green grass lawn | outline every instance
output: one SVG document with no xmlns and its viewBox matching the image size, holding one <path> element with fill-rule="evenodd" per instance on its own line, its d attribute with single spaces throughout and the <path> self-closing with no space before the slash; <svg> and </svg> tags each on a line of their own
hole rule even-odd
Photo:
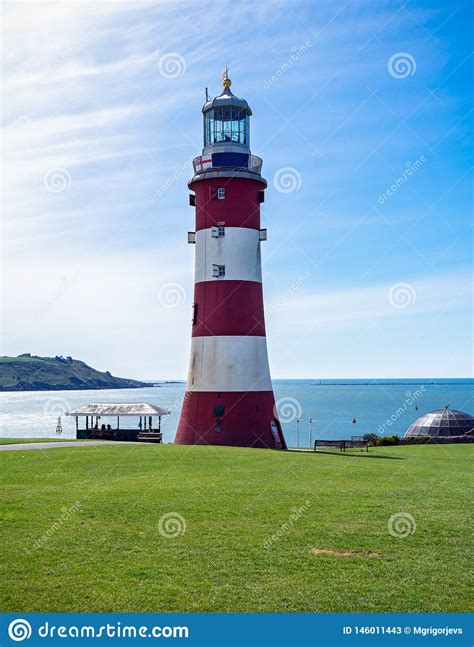
<svg viewBox="0 0 474 647">
<path fill-rule="evenodd" d="M 468 515 L 472 479 L 469 472 L 472 445 L 414 446 L 375 448 L 367 454 L 356 451 L 320 454 L 227 448 L 142 445 L 109 446 L 8 452 L 0 454 L 2 487 L 1 524 L 0 611 L 165 612 L 359 612 L 382 611 L 407 612 L 459 612 L 472 610 L 468 588 L 471 538 Z M 404 538 L 391 536 L 387 526 L 390 516 L 402 512 L 414 516 L 417 531 Z M 186 521 L 186 532 L 168 539 L 159 533 L 159 520 L 165 513 L 177 513 Z M 359 553 L 356 557 L 313 553 L 312 549 Z"/>
</svg>

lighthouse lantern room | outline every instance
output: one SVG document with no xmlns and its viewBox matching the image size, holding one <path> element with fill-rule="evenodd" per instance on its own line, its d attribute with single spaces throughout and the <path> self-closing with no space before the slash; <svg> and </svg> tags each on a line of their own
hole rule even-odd
<svg viewBox="0 0 474 647">
<path fill-rule="evenodd" d="M 195 207 L 195 232 L 188 232 L 188 242 L 195 244 L 195 276 L 191 351 L 185 395 L 175 444 L 204 444 L 286 449 L 286 443 L 277 414 L 268 364 L 263 299 L 260 244 L 266 237 L 266 230 L 260 226 L 260 209 L 267 183 L 261 176 L 262 160 L 250 153 L 250 119 L 252 112 L 247 101 L 234 95 L 230 89 L 231 83 L 226 70 L 223 76 L 223 92 L 211 100 L 207 95 L 203 110 L 204 147 L 201 155 L 193 160 L 194 174 L 188 185 L 191 191 L 190 204 Z"/>
</svg>

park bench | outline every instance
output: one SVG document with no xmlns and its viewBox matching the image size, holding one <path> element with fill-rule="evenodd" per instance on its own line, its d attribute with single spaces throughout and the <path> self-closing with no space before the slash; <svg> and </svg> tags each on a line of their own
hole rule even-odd
<svg viewBox="0 0 474 647">
<path fill-rule="evenodd" d="M 139 432 L 137 436 L 137 441 L 146 442 L 158 443 L 162 443 L 162 433 L 153 431 L 147 431 L 145 432 Z"/>
<path fill-rule="evenodd" d="M 345 450 L 345 441 L 343 440 L 328 440 L 316 439 L 314 442 L 314 450 L 316 453 L 318 445 L 320 447 L 335 447 L 340 448 L 340 452 Z"/>
<path fill-rule="evenodd" d="M 366 448 L 367 453 L 368 452 L 369 442 L 362 439 L 357 439 L 353 437 L 352 437 L 350 441 L 344 441 L 345 443 L 345 447 L 348 448 L 362 448 L 360 449 Z"/>
<path fill-rule="evenodd" d="M 353 448 L 364 448 L 365 446 L 367 453 L 369 444 L 368 442 L 359 437 L 352 437 L 351 440 L 330 440 L 316 439 L 314 442 L 314 451 L 316 452 L 318 447 L 334 447 L 339 448 L 341 452 L 345 451 L 346 449 Z"/>
</svg>

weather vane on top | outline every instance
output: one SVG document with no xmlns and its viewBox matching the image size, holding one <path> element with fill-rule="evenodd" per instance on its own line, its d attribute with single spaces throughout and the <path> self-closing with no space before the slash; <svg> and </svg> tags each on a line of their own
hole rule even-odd
<svg viewBox="0 0 474 647">
<path fill-rule="evenodd" d="M 221 76 L 222 78 L 223 85 L 225 88 L 229 88 L 231 84 L 231 81 L 228 76 L 228 66 L 226 66 L 224 71 L 223 71 Z"/>
</svg>

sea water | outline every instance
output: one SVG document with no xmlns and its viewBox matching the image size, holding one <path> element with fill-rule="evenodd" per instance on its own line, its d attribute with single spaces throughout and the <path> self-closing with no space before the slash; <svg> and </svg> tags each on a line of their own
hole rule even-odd
<svg viewBox="0 0 474 647">
<path fill-rule="evenodd" d="M 274 391 L 284 432 L 289 446 L 309 446 L 310 438 L 341 439 L 372 432 L 381 435 L 403 435 L 410 424 L 422 414 L 448 405 L 474 415 L 474 380 L 429 379 L 417 380 L 274 380 Z M 170 415 L 162 419 L 163 442 L 172 442 L 176 431 L 184 393 L 185 383 L 165 383 L 160 386 L 138 389 L 29 392 L 0 392 L 0 437 L 33 437 L 37 438 L 56 437 L 57 418 L 61 416 L 62 438 L 75 438 L 75 419 L 64 415 L 65 411 L 92 402 L 126 403 L 142 401 L 170 409 Z M 130 418 L 126 426 L 138 427 L 138 419 Z M 116 420 L 110 418 L 113 427 Z"/>
</svg>

